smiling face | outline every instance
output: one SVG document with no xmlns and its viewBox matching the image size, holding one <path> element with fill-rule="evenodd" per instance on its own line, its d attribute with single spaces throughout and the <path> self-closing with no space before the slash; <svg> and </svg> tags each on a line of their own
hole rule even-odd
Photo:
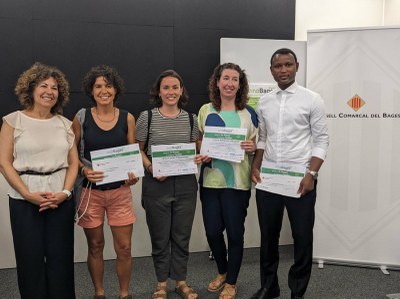
<svg viewBox="0 0 400 299">
<path fill-rule="evenodd" d="M 296 73 L 298 69 L 299 64 L 295 62 L 295 59 L 292 54 L 278 54 L 273 57 L 272 62 L 270 69 L 273 77 L 278 84 L 279 87 L 283 90 L 287 88 L 295 82 Z"/>
<path fill-rule="evenodd" d="M 97 105 L 108 105 L 113 104 L 116 94 L 116 90 L 112 84 L 107 82 L 105 78 L 102 76 L 98 77 L 97 77 L 95 82 L 93 85 L 92 89 L 92 93 L 93 97 L 96 102 Z"/>
<path fill-rule="evenodd" d="M 55 78 L 51 77 L 48 78 L 38 83 L 33 92 L 33 96 L 34 104 L 35 106 L 43 108 L 50 109 L 56 104 L 58 97 L 59 93 L 58 88 L 58 84 Z"/>
<path fill-rule="evenodd" d="M 220 78 L 217 82 L 217 86 L 219 90 L 221 99 L 228 100 L 233 100 L 236 98 L 236 94 L 239 88 L 240 84 L 240 73 L 233 69 L 224 69 L 221 74 Z"/>
<path fill-rule="evenodd" d="M 162 104 L 168 106 L 178 106 L 178 103 L 183 92 L 183 88 L 181 86 L 180 82 L 177 78 L 170 76 L 169 76 L 162 79 L 160 85 L 159 96 L 162 100 Z"/>
</svg>

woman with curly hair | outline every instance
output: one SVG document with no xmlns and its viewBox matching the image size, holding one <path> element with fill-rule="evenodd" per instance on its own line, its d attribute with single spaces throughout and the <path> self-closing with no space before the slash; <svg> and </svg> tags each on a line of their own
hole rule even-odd
<svg viewBox="0 0 400 299">
<path fill-rule="evenodd" d="M 206 126 L 212 126 L 234 128 L 243 128 L 247 129 L 246 141 L 241 141 L 241 148 L 245 151 L 244 160 L 238 163 L 203 156 L 200 178 L 200 197 L 202 204 L 203 219 L 208 242 L 218 267 L 218 274 L 209 284 L 207 289 L 211 292 L 217 292 L 223 289 L 218 298 L 223 299 L 234 299 L 237 292 L 236 282 L 240 268 L 243 254 L 244 232 L 244 224 L 251 193 L 250 166 L 249 155 L 256 150 L 255 142 L 258 124 L 257 117 L 254 109 L 247 105 L 249 88 L 246 74 L 238 65 L 231 63 L 225 63 L 216 67 L 209 81 L 209 94 L 211 103 L 206 104 L 201 107 L 198 117 L 200 136 L 201 141 Z M 223 233 L 226 229 L 228 243 L 227 249 Z"/>
<path fill-rule="evenodd" d="M 81 124 L 77 114 L 73 121 L 73 127 L 76 143 L 82 148 L 83 144 L 79 144 L 81 140 L 84 145 L 83 157 L 80 157 L 80 172 L 84 178 L 78 213 L 78 225 L 82 226 L 86 236 L 88 247 L 88 266 L 95 291 L 94 299 L 105 298 L 104 281 L 103 283 L 104 269 L 103 251 L 105 243 L 104 234 L 104 218 L 106 212 L 113 238 L 113 243 L 116 254 L 116 269 L 120 288 L 118 297 L 126 299 L 133 298 L 129 294 L 129 285 L 132 269 L 131 242 L 133 226 L 136 218 L 133 208 L 131 186 L 140 179 L 131 172 L 127 173 L 127 180 L 97 185 L 96 184 L 104 179 L 104 172 L 92 170 L 90 152 L 92 151 L 131 144 L 135 142 L 134 130 L 135 126 L 135 120 L 132 114 L 125 110 L 117 108 L 115 104 L 117 99 L 124 91 L 124 83 L 118 72 L 114 68 L 104 65 L 100 65 L 92 68 L 85 76 L 83 82 L 83 87 L 86 94 L 92 101 L 94 106 L 88 109 L 81 109 L 78 113 L 84 113 L 84 120 Z"/>
<path fill-rule="evenodd" d="M 74 281 L 74 201 L 71 197 L 71 193 L 78 169 L 78 157 L 70 121 L 61 115 L 62 108 L 69 100 L 69 86 L 64 74 L 54 67 L 36 63 L 23 73 L 18 80 L 15 91 L 24 109 L 11 113 L 3 117 L 3 123 L 0 134 L 0 169 L 10 186 L 9 197 L 10 218 L 16 259 L 19 291 L 22 299 L 64 298 L 68 299 L 75 298 Z"/>
<path fill-rule="evenodd" d="M 195 299 L 199 296 L 194 289 L 189 286 L 186 280 L 187 274 L 187 266 L 189 255 L 189 243 L 195 213 L 198 187 L 195 174 L 172 176 L 153 176 L 153 170 L 151 156 L 151 145 L 168 145 L 180 143 L 196 143 L 198 135 L 197 117 L 182 109 L 188 101 L 188 95 L 181 76 L 173 70 L 166 70 L 159 75 L 150 92 L 150 99 L 156 108 L 142 112 L 138 119 L 136 130 L 136 138 L 142 151 L 143 165 L 146 171 L 142 187 L 142 202 L 146 212 L 146 219 L 150 234 L 152 246 L 152 254 L 154 266 L 158 282 L 152 299 L 167 299 L 167 282 L 169 278 L 175 281 L 175 292 L 185 299 Z M 196 154 L 194 163 L 199 164 L 202 156 Z"/>
</svg>

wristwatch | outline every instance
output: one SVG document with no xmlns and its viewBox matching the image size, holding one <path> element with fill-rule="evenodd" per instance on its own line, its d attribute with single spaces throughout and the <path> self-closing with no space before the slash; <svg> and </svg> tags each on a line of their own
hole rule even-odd
<svg viewBox="0 0 400 299">
<path fill-rule="evenodd" d="M 72 194 L 71 191 L 70 191 L 66 189 L 62 190 L 62 194 L 63 193 L 67 195 L 67 199 L 69 199 L 70 198 Z"/>
<path fill-rule="evenodd" d="M 318 172 L 316 171 L 307 170 L 306 173 L 311 175 L 314 180 L 317 180 L 318 176 Z"/>
</svg>

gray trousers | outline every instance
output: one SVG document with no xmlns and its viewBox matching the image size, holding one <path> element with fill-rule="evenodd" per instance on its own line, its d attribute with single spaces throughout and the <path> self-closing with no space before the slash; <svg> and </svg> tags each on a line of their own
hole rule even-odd
<svg viewBox="0 0 400 299">
<path fill-rule="evenodd" d="M 196 207 L 197 195 L 197 183 L 195 175 L 190 175 L 171 177 L 162 182 L 156 180 L 147 173 L 143 179 L 142 196 L 142 202 L 146 212 L 146 219 L 150 234 L 152 245 L 152 256 L 158 282 L 165 281 L 169 278 L 176 280 L 186 280 L 187 272 L 187 266 L 189 254 L 189 244 L 194 216 Z"/>
</svg>

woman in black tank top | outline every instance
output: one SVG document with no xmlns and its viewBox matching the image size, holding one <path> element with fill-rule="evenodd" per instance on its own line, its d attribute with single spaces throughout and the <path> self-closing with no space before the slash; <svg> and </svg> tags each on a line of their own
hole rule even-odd
<svg viewBox="0 0 400 299">
<path fill-rule="evenodd" d="M 132 196 L 130 186 L 136 183 L 139 179 L 132 173 L 128 173 L 125 181 L 96 185 L 103 180 L 105 174 L 101 171 L 95 171 L 87 164 L 90 160 L 90 151 L 125 145 L 134 143 L 135 139 L 134 133 L 135 121 L 133 115 L 126 111 L 115 107 L 115 102 L 118 96 L 124 92 L 124 82 L 115 69 L 108 66 L 100 65 L 92 68 L 86 75 L 83 82 L 85 92 L 93 102 L 94 106 L 85 112 L 84 122 L 81 124 L 77 115 L 74 119 L 73 127 L 77 144 L 81 142 L 80 146 L 84 146 L 83 156 L 81 156 L 80 172 L 84 179 L 82 192 L 78 212 L 78 224 L 84 228 L 88 246 L 88 268 L 94 285 L 95 293 L 94 298 L 105 298 L 105 293 L 103 281 L 104 265 L 103 256 L 104 242 L 104 233 L 103 229 L 105 212 L 107 213 L 108 221 L 113 235 L 114 247 L 117 256 L 116 265 L 120 288 L 119 295 L 123 299 L 133 298 L 129 293 L 129 283 L 132 269 L 131 246 L 131 241 L 133 225 L 136 219 L 132 203 Z"/>
</svg>

